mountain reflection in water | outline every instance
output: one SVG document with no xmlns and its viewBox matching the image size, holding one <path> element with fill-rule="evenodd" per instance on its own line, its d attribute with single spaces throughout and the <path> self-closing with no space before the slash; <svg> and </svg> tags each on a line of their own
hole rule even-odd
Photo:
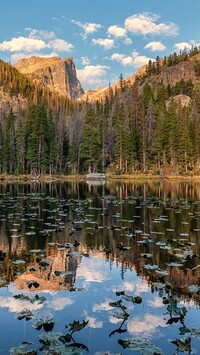
<svg viewBox="0 0 200 355">
<path fill-rule="evenodd" d="M 128 354 L 134 350 L 138 353 L 177 354 L 181 352 L 197 354 L 200 347 L 199 309 L 200 299 L 200 191 L 198 183 L 156 181 L 125 183 L 107 181 L 103 184 L 70 183 L 26 184 L 0 184 L 0 321 L 1 325 L 0 346 L 0 353 L 23 354 L 37 353 L 52 354 L 76 353 L 107 354 Z"/>
</svg>

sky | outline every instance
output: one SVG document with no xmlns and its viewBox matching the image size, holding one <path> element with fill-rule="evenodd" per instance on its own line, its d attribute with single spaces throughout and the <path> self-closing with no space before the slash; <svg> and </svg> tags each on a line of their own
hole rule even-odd
<svg viewBox="0 0 200 355">
<path fill-rule="evenodd" d="M 187 1 L 181 0 L 56 0 L 2 0 L 0 10 L 0 59 L 13 64 L 22 58 L 37 56 L 47 57 L 58 56 L 63 59 L 67 57 L 73 57 L 78 77 L 84 90 L 93 89 L 115 83 L 122 73 L 123 78 L 129 77 L 150 60 L 155 60 L 156 56 L 163 57 L 182 50 L 190 50 L 193 46 L 200 45 L 200 0 L 194 0 Z"/>
</svg>

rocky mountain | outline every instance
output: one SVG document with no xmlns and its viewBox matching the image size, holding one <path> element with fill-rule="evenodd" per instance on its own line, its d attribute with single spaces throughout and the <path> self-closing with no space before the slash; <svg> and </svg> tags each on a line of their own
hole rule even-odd
<svg viewBox="0 0 200 355">
<path fill-rule="evenodd" d="M 30 57 L 32 58 L 22 59 L 15 64 L 15 68 L 30 78 L 35 82 L 46 86 L 52 91 L 56 91 L 61 95 L 66 97 L 70 99 L 77 99 L 81 97 L 84 93 L 80 83 L 76 75 L 76 71 L 74 63 L 72 57 L 62 59 L 58 57 L 47 58 L 37 57 Z"/>
<path fill-rule="evenodd" d="M 128 86 L 132 86 L 137 80 L 138 84 L 138 89 L 141 93 L 145 84 L 149 84 L 153 89 L 161 82 L 165 87 L 169 86 L 172 87 L 181 81 L 186 82 L 190 80 L 198 86 L 198 82 L 200 82 L 200 53 L 190 55 L 186 54 L 179 57 L 174 54 L 171 57 L 167 58 L 167 62 L 162 58 L 155 62 L 150 65 L 145 65 L 140 68 L 136 73 L 129 77 L 123 80 L 123 85 Z M 93 90 L 87 90 L 81 98 L 86 101 L 93 102 L 97 100 L 104 100 L 106 96 L 109 96 L 109 92 L 112 88 L 112 92 L 115 94 L 118 89 L 120 89 L 121 84 L 120 80 L 109 87 L 101 87 L 97 89 Z"/>
</svg>

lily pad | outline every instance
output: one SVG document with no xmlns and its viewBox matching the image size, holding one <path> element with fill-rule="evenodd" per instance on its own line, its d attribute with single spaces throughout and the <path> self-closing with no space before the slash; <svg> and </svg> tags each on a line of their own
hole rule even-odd
<svg viewBox="0 0 200 355">
<path fill-rule="evenodd" d="M 196 293 L 200 291 L 200 286 L 196 285 L 192 285 L 188 286 L 190 292 L 192 293 Z"/>
<path fill-rule="evenodd" d="M 81 330 L 86 327 L 89 321 L 90 320 L 84 321 L 82 323 L 78 321 L 72 321 L 74 322 L 69 324 L 70 328 L 71 333 L 72 332 L 76 332 Z"/>
<path fill-rule="evenodd" d="M 26 342 L 22 343 L 19 347 L 15 347 L 11 348 L 9 352 L 10 352 L 11 355 L 35 355 L 37 354 L 37 350 L 27 350 L 27 346 L 33 344 L 29 342 Z"/>
<path fill-rule="evenodd" d="M 152 354 L 153 355 L 164 355 L 164 352 L 160 348 L 153 344 L 146 338 L 129 338 L 127 339 L 119 339 L 118 342 L 123 348 L 124 349 L 129 348 L 127 349 L 133 350 L 137 350 L 141 352 L 141 354 L 145 355 L 149 354 L 148 355 Z"/>
</svg>

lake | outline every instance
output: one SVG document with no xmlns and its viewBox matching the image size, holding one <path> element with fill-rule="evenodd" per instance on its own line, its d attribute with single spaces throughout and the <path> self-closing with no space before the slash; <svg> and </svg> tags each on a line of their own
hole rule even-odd
<svg viewBox="0 0 200 355">
<path fill-rule="evenodd" d="M 93 354 L 97 355 L 126 354 L 199 354 L 200 342 L 200 184 L 193 182 L 155 181 L 140 181 L 128 183 L 107 181 L 85 183 L 20 183 L 0 184 L 0 354 Z"/>
</svg>

